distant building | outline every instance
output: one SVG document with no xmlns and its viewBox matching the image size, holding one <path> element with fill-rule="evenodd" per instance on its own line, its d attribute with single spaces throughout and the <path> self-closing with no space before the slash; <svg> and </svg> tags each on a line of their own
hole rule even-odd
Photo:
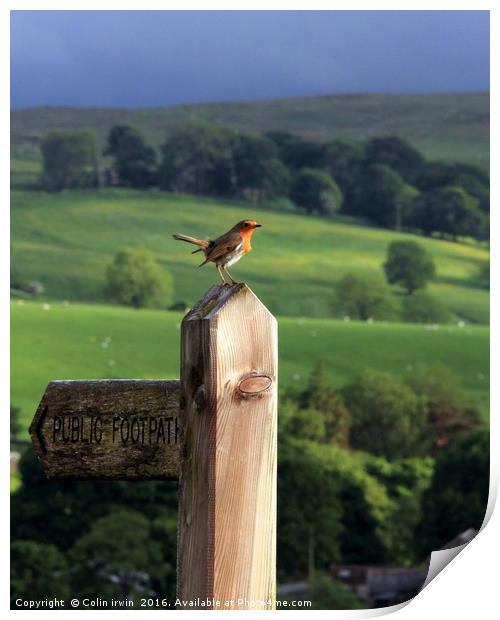
<svg viewBox="0 0 500 620">
<path fill-rule="evenodd" d="M 404 602 L 414 597 L 418 592 L 425 581 L 428 568 L 375 566 L 365 565 L 347 565 L 335 564 L 330 567 L 330 575 L 343 584 L 361 599 L 366 600 L 370 607 L 384 607 Z"/>
<path fill-rule="evenodd" d="M 337 581 L 342 584 L 359 598 L 366 602 L 368 608 L 378 608 L 390 606 L 405 602 L 416 596 L 425 582 L 428 572 L 428 563 L 419 567 L 404 567 L 377 565 L 332 564 L 329 569 L 329 574 Z M 298 581 L 279 585 L 277 589 L 278 596 L 291 596 L 296 600 L 309 600 L 309 585 L 307 581 Z M 466 544 L 472 540 L 478 533 L 474 528 L 469 528 L 444 545 L 440 550 L 449 549 Z"/>
<path fill-rule="evenodd" d="M 295 600 L 308 600 L 309 590 L 309 585 L 307 581 L 301 581 L 297 582 L 291 582 L 283 584 L 277 586 L 277 593 L 278 597 L 290 596 Z"/>
</svg>

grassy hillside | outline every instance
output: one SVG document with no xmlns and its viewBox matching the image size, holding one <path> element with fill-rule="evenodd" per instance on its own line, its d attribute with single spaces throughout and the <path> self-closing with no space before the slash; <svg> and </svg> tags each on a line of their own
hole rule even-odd
<svg viewBox="0 0 500 620">
<path fill-rule="evenodd" d="M 12 195 L 11 226 L 12 230 L 12 273 L 16 278 L 40 280 L 46 287 L 46 298 L 75 301 L 105 301 L 104 285 L 106 268 L 117 251 L 124 246 L 142 246 L 151 251 L 160 263 L 172 273 L 175 281 L 175 300 L 192 304 L 218 277 L 212 264 L 198 270 L 199 255 L 192 256 L 188 245 L 171 239 L 174 232 L 214 237 L 245 217 L 256 217 L 264 225 L 254 235 L 254 251 L 231 269 L 234 277 L 248 282 L 276 315 L 330 317 L 334 286 L 344 273 L 380 273 L 388 245 L 392 240 L 414 238 L 432 254 L 437 266 L 437 278 L 429 288 L 430 292 L 444 302 L 456 316 L 469 322 L 487 323 L 489 315 L 489 292 L 480 288 L 477 278 L 479 267 L 488 257 L 488 252 L 481 248 L 419 237 L 316 217 L 271 211 L 247 205 L 162 193 L 115 190 L 53 194 L 13 190 Z"/>
<path fill-rule="evenodd" d="M 167 130 L 180 121 L 190 118 L 202 118 L 221 123 L 233 128 L 252 131 L 287 130 L 315 139 L 324 140 L 340 137 L 363 139 L 379 135 L 393 134 L 408 139 L 429 159 L 444 159 L 465 161 L 478 164 L 487 164 L 489 160 L 489 93 L 453 94 L 434 95 L 341 95 L 248 102 L 220 103 L 132 110 L 101 108 L 64 108 L 48 107 L 11 111 L 11 141 L 13 158 L 20 160 L 39 160 L 39 139 L 50 129 L 73 129 L 90 128 L 95 129 L 101 151 L 109 129 L 116 124 L 130 124 L 140 129 L 150 143 L 156 146 L 162 143 Z"/>
<path fill-rule="evenodd" d="M 134 310 L 118 307 L 55 302 L 48 305 L 13 301 L 11 309 L 12 333 L 11 389 L 12 403 L 21 407 L 23 424 L 27 427 L 48 381 L 59 378 L 87 379 L 92 378 L 178 378 L 179 371 L 180 314 L 153 310 Z M 489 331 L 487 327 L 443 327 L 435 329 L 417 325 L 363 323 L 313 319 L 279 318 L 280 363 L 280 386 L 303 386 L 310 371 L 318 359 L 322 359 L 327 367 L 332 384 L 342 385 L 361 369 L 371 367 L 404 376 L 411 373 L 416 363 L 432 363 L 439 361 L 449 366 L 462 380 L 465 399 L 478 406 L 487 420 L 488 395 Z"/>
</svg>

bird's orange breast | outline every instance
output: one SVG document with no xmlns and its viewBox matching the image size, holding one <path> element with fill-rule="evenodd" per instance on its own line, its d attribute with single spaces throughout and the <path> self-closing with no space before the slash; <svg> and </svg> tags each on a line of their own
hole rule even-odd
<svg viewBox="0 0 500 620">
<path fill-rule="evenodd" d="M 249 229 L 251 230 L 242 230 L 241 233 L 243 240 L 243 254 L 245 254 L 251 251 L 252 247 L 251 246 L 251 239 L 253 231 L 253 229 Z"/>
</svg>

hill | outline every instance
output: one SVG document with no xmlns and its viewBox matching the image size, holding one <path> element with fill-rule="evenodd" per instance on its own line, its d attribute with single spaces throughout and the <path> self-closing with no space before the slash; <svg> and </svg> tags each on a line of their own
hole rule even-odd
<svg viewBox="0 0 500 620">
<path fill-rule="evenodd" d="M 45 285 L 47 299 L 106 302 L 104 289 L 106 268 L 117 251 L 125 246 L 139 246 L 149 249 L 159 262 L 173 274 L 175 286 L 175 300 L 192 304 L 218 277 L 212 264 L 198 270 L 199 256 L 192 256 L 187 245 L 172 239 L 172 232 L 215 237 L 243 218 L 254 217 L 264 225 L 254 236 L 254 251 L 231 269 L 233 276 L 249 283 L 273 312 L 278 315 L 318 317 L 332 317 L 333 286 L 346 273 L 382 274 L 381 267 L 390 241 L 414 238 L 431 253 L 437 265 L 437 278 L 429 287 L 430 292 L 438 298 L 460 319 L 470 322 L 487 323 L 489 319 L 489 294 L 479 283 L 478 270 L 489 257 L 487 250 L 474 246 L 448 242 L 347 223 L 341 219 L 336 220 L 268 210 L 263 207 L 165 193 L 107 189 L 94 192 L 71 192 L 58 194 L 13 190 L 11 205 L 12 276 L 21 280 L 39 280 Z"/>
<path fill-rule="evenodd" d="M 487 165 L 489 161 L 489 93 L 452 94 L 435 95 L 380 95 L 376 94 L 338 95 L 258 101 L 203 104 L 144 109 L 76 108 L 43 107 L 11 111 L 11 136 L 12 156 L 14 160 L 40 160 L 39 141 L 44 134 L 53 129 L 71 130 L 89 128 L 96 130 L 100 152 L 110 128 L 116 124 L 128 124 L 141 129 L 149 143 L 157 147 L 163 142 L 167 130 L 180 121 L 192 118 L 201 118 L 223 124 L 236 129 L 251 131 L 286 130 L 311 138 L 324 141 L 338 137 L 364 139 L 379 135 L 396 135 L 407 139 L 429 159 L 444 159 Z"/>
<path fill-rule="evenodd" d="M 11 305 L 12 338 L 11 343 L 11 403 L 21 407 L 23 425 L 27 428 L 48 381 L 52 379 L 141 378 L 177 378 L 179 374 L 179 346 L 181 314 L 156 310 L 134 310 L 120 307 L 61 303 L 23 302 L 19 300 Z M 445 326 L 437 329 L 419 325 L 362 323 L 315 319 L 279 318 L 280 362 L 280 388 L 304 386 L 310 372 L 318 359 L 322 359 L 328 369 L 329 378 L 333 385 L 340 386 L 352 378 L 353 374 L 367 367 L 377 368 L 403 377 L 412 372 L 416 364 L 443 362 L 462 380 L 464 400 L 478 406 L 486 421 L 488 417 L 489 329 L 481 326 Z"/>
</svg>

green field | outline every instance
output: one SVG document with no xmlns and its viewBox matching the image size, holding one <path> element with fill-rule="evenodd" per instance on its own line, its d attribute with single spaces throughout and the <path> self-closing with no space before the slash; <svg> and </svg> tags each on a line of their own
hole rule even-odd
<svg viewBox="0 0 500 620">
<path fill-rule="evenodd" d="M 52 379 L 129 378 L 175 378 L 179 377 L 180 314 L 155 310 L 135 310 L 112 306 L 65 303 L 59 301 L 50 303 L 13 301 L 11 309 L 12 343 L 11 370 L 11 403 L 21 407 L 23 424 L 27 427 L 48 381 Z M 477 405 L 486 420 L 488 415 L 489 363 L 489 329 L 482 326 L 442 326 L 437 329 L 420 325 L 367 323 L 303 318 L 279 318 L 279 339 L 280 343 L 279 376 L 281 387 L 303 387 L 314 364 L 320 359 L 325 363 L 332 384 L 339 386 L 350 380 L 355 373 L 367 367 L 388 371 L 402 377 L 411 373 L 416 364 L 442 362 L 451 368 L 461 380 L 465 401 Z"/>
<path fill-rule="evenodd" d="M 488 251 L 476 246 L 448 242 L 347 223 L 343 221 L 267 210 L 262 207 L 171 194 L 122 190 L 104 190 L 96 192 L 65 192 L 58 194 L 13 190 L 11 205 L 12 274 L 16 279 L 41 281 L 45 286 L 47 298 L 74 301 L 107 302 L 104 290 L 106 269 L 116 252 L 124 246 L 139 246 L 149 249 L 161 264 L 173 274 L 175 286 L 174 300 L 193 304 L 203 291 L 217 281 L 216 270 L 210 265 L 198 270 L 199 255 L 192 256 L 188 245 L 172 240 L 171 233 L 184 233 L 202 236 L 217 236 L 239 220 L 254 216 L 264 225 L 254 235 L 254 251 L 233 267 L 233 275 L 249 284 L 276 315 L 319 317 L 332 317 L 333 286 L 346 272 L 381 274 L 388 244 L 398 239 L 414 239 L 426 247 L 436 262 L 437 278 L 429 287 L 430 292 L 448 306 L 457 320 L 475 323 L 487 323 L 489 319 L 489 294 L 478 282 L 478 269 L 489 257 Z"/>
<path fill-rule="evenodd" d="M 489 161 L 489 93 L 454 93 L 425 95 L 339 95 L 246 102 L 215 103 L 144 109 L 78 108 L 44 107 L 11 111 L 11 135 L 12 157 L 21 160 L 40 160 L 39 141 L 51 129 L 73 130 L 85 128 L 95 129 L 100 152 L 112 125 L 127 124 L 140 128 L 149 143 L 157 147 L 163 142 L 167 131 L 177 123 L 192 118 L 205 119 L 223 124 L 235 129 L 250 131 L 287 130 L 316 140 L 328 140 L 340 137 L 363 140 L 378 135 L 397 135 L 408 140 L 429 159 L 447 159 L 487 165 Z"/>
<path fill-rule="evenodd" d="M 245 217 L 255 217 L 264 225 L 254 236 L 254 251 L 232 268 L 234 276 L 247 282 L 280 321 L 280 385 L 302 387 L 317 359 L 323 359 L 333 385 L 341 386 L 366 366 L 405 376 L 419 363 L 444 362 L 462 381 L 464 400 L 477 406 L 486 420 L 488 415 L 488 364 L 489 328 L 484 325 L 489 320 L 489 294 L 478 282 L 478 270 L 490 254 L 481 247 L 431 239 L 329 219 L 268 210 L 249 205 L 163 193 L 112 189 L 93 192 L 65 192 L 58 194 L 13 190 L 11 211 L 12 275 L 19 280 L 40 280 L 46 288 L 44 298 L 31 302 L 16 300 L 12 305 L 12 403 L 21 407 L 23 423 L 27 425 L 48 381 L 57 378 L 176 378 L 179 373 L 179 336 L 180 314 L 158 310 L 133 310 L 109 305 L 105 292 L 105 272 L 116 251 L 126 245 L 148 248 L 163 267 L 174 275 L 174 300 L 192 304 L 218 279 L 213 265 L 198 269 L 199 257 L 190 255 L 190 247 L 171 238 L 173 231 L 213 237 Z M 392 240 L 414 238 L 431 252 L 437 266 L 437 278 L 428 289 L 454 312 L 453 325 L 433 326 L 355 322 L 332 316 L 333 286 L 347 272 L 380 274 L 388 245 Z"/>
</svg>

